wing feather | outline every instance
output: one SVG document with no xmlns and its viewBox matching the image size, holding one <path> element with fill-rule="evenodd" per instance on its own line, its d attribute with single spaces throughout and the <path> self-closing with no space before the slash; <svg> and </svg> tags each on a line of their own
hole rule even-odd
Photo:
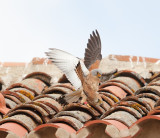
<svg viewBox="0 0 160 138">
<path fill-rule="evenodd" d="M 97 67 L 98 66 L 99 66 L 100 61 L 102 59 L 101 50 L 101 42 L 99 34 L 97 30 L 94 32 L 94 30 L 91 36 L 90 34 L 90 39 L 88 39 L 87 48 L 86 47 L 85 52 L 84 63 L 85 65 L 88 69 L 93 67 L 90 66 L 94 66 Z M 96 66 L 93 64 L 99 64 L 97 65 Z M 98 60 L 99 62 L 97 62 Z"/>
<path fill-rule="evenodd" d="M 76 70 L 76 67 L 80 61 L 81 60 L 68 53 L 64 51 L 57 49 L 53 48 L 48 52 L 46 52 L 46 54 L 57 67 L 65 74 L 67 78 L 75 88 L 76 90 L 82 86 L 81 80 L 79 78 L 75 70 Z"/>
<path fill-rule="evenodd" d="M 94 46 L 93 48 L 92 45 L 89 43 L 88 42 L 87 46 L 89 49 L 94 50 Z"/>
</svg>

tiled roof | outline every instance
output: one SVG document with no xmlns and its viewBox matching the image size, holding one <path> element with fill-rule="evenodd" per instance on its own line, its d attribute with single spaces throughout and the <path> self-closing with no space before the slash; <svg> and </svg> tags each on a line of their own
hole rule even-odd
<svg viewBox="0 0 160 138">
<path fill-rule="evenodd" d="M 21 81 L 13 83 L 7 86 L 3 87 L 5 85 L 5 81 L 0 81 L 1 88 L 0 99 L 1 99 L 0 106 L 0 137 L 9 137 L 46 138 L 56 137 L 59 138 L 72 138 L 76 137 L 81 138 L 86 137 L 90 138 L 110 137 L 125 138 L 158 137 L 160 133 L 158 128 L 160 127 L 160 110 L 160 72 L 152 72 L 150 77 L 146 79 L 141 74 L 131 70 L 119 70 L 118 72 L 114 71 L 110 74 L 106 81 L 101 82 L 98 93 L 103 98 L 103 105 L 100 106 L 90 105 L 91 106 L 83 105 L 79 102 L 70 104 L 65 106 L 60 104 L 58 98 L 68 93 L 72 93 L 74 88 L 70 83 L 53 83 L 52 80 L 55 76 L 40 71 L 28 73 Z M 36 60 L 33 64 L 37 65 Z M 46 62 L 50 64 L 49 61 Z"/>
</svg>

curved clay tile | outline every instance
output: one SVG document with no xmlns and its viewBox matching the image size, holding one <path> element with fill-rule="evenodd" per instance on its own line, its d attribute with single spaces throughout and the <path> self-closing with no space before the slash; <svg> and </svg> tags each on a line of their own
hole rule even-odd
<svg viewBox="0 0 160 138">
<path fill-rule="evenodd" d="M 26 129 L 21 125 L 17 123 L 13 122 L 8 122 L 3 124 L 0 126 L 0 136 L 3 137 L 4 137 L 19 138 L 20 136 L 20 138 L 26 136 L 28 133 L 27 129 Z"/>
<path fill-rule="evenodd" d="M 47 123 L 49 124 L 44 124 L 37 127 L 33 130 L 27 135 L 27 138 L 46 138 L 50 137 L 51 138 L 58 137 L 62 137 L 69 138 L 74 136 L 75 138 L 76 134 L 76 131 L 70 126 L 66 124 L 62 123 Z"/>
<path fill-rule="evenodd" d="M 22 79 L 33 78 L 38 79 L 45 83 L 48 87 L 49 86 L 51 85 L 51 76 L 47 74 L 44 72 L 33 72 L 29 74 Z"/>
<path fill-rule="evenodd" d="M 143 77 L 139 74 L 133 71 L 129 70 L 122 70 L 120 71 L 119 71 L 113 75 L 110 79 L 112 79 L 116 77 L 123 77 L 121 76 L 126 77 L 130 77 L 136 80 L 141 86 L 142 87 L 146 85 L 146 83 Z"/>
<path fill-rule="evenodd" d="M 117 77 L 110 80 L 107 82 L 118 82 L 123 84 L 133 91 L 134 92 L 138 90 L 140 88 L 141 88 L 140 84 L 134 79 L 130 77 L 126 77 L 120 76 L 122 77 Z"/>
<path fill-rule="evenodd" d="M 130 89 L 125 85 L 121 83 L 117 82 L 108 82 L 108 81 L 104 83 L 99 86 L 99 89 L 110 86 L 115 86 L 119 87 L 125 91 L 127 95 L 134 95 L 133 91 Z"/>
<path fill-rule="evenodd" d="M 134 138 L 143 138 L 141 137 L 149 138 L 154 137 L 152 138 L 157 138 L 159 137 L 160 121 L 160 115 L 151 115 L 144 117 L 135 122 L 129 129 L 130 129 L 131 136 Z M 135 133 L 135 128 L 137 128 L 136 132 Z"/>
<path fill-rule="evenodd" d="M 66 87 L 61 87 L 64 85 L 60 86 L 52 86 L 48 88 L 48 89 L 43 92 L 45 94 L 55 94 L 53 93 L 58 94 L 58 93 L 61 94 L 66 94 L 71 93 L 74 91 L 72 90 L 71 89 Z"/>
<path fill-rule="evenodd" d="M 107 87 L 106 87 L 99 89 L 99 92 L 105 92 L 103 93 L 107 92 L 112 94 L 113 95 L 114 95 L 120 99 L 121 99 L 125 98 L 127 94 L 126 93 L 124 90 L 117 86 L 109 86 Z"/>
<path fill-rule="evenodd" d="M 19 83 L 17 83 L 13 84 L 6 89 L 7 90 L 9 90 L 15 88 L 21 88 L 19 87 L 24 88 L 25 88 L 31 91 L 37 95 L 41 94 L 44 89 L 45 89 L 46 85 L 46 84 L 39 80 L 37 79 L 30 78 L 23 80 Z"/>
<path fill-rule="evenodd" d="M 87 137 L 91 138 L 89 137 L 98 138 L 103 137 L 107 138 L 114 137 L 125 137 L 129 136 L 129 131 L 127 126 L 120 122 L 115 120 L 93 120 L 91 121 L 90 121 L 84 124 L 84 127 L 80 129 L 77 133 L 78 138 L 79 137 L 83 137 L 83 136 Z"/>
</svg>

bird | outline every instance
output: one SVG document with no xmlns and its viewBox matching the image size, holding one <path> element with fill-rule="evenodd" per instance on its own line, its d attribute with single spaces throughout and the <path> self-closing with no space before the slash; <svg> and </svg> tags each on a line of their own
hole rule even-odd
<svg viewBox="0 0 160 138">
<path fill-rule="evenodd" d="M 66 94 L 63 96 L 63 100 L 68 104 L 70 103 L 77 102 L 80 98 L 82 104 L 90 104 L 95 105 L 97 106 L 102 105 L 103 101 L 101 97 L 97 92 L 99 87 L 100 79 L 102 75 L 102 71 L 98 68 L 100 62 L 102 58 L 101 51 L 101 42 L 98 31 L 96 29 L 95 33 L 93 30 L 92 34 L 88 40 L 87 47 L 85 50 L 85 54 L 84 61 L 80 58 L 76 57 L 69 53 L 59 49 L 54 48 L 50 48 L 48 53 L 47 51 L 46 54 L 51 61 L 64 73 L 66 77 L 74 87 L 75 88 L 73 93 Z"/>
<path fill-rule="evenodd" d="M 76 102 L 81 96 L 82 98 L 81 103 L 86 103 L 96 104 L 100 105 L 102 102 L 102 100 L 97 91 L 98 91 L 99 81 L 100 83 L 100 78 L 102 73 L 99 69 L 95 69 L 91 71 L 88 70 L 81 59 L 77 58 L 66 52 L 58 49 L 53 48 L 49 50 L 51 51 L 46 53 L 48 54 L 47 55 L 52 62 L 61 70 L 64 72 L 67 78 L 75 88 L 74 92 L 69 94 L 66 94 L 64 98 L 67 103 L 69 103 Z"/>
</svg>

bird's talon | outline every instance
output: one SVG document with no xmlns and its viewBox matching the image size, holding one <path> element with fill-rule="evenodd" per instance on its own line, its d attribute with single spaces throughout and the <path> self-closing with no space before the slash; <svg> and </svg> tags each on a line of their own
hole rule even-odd
<svg viewBox="0 0 160 138">
<path fill-rule="evenodd" d="M 86 104 L 90 109 L 91 107 L 89 104 Z"/>
<path fill-rule="evenodd" d="M 94 110 L 88 103 L 86 104 L 90 109 Z"/>
</svg>

